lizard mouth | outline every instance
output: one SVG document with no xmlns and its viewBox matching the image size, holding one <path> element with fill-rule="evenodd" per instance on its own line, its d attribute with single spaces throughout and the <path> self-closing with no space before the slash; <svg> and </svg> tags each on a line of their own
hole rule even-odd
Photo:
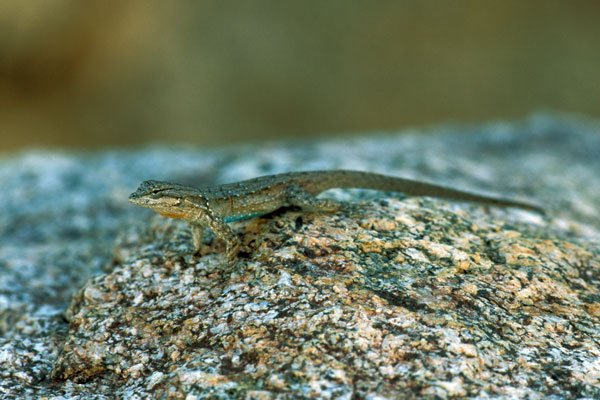
<svg viewBox="0 0 600 400">
<path fill-rule="evenodd" d="M 149 198 L 146 196 L 141 196 L 136 193 L 133 193 L 129 196 L 128 201 L 134 205 L 146 208 L 154 209 L 155 207 L 159 205 L 159 203 L 153 199 Z"/>
<path fill-rule="evenodd" d="M 164 209 L 168 207 L 165 207 L 161 202 L 151 198 L 147 196 L 140 196 L 136 193 L 132 193 L 128 198 L 129 202 L 135 205 L 150 209 L 156 212 L 162 216 L 170 218 L 185 218 L 186 214 L 175 209 Z"/>
<path fill-rule="evenodd" d="M 136 205 L 143 205 L 143 203 L 137 193 L 133 193 L 128 197 L 128 201 L 133 204 Z"/>
</svg>

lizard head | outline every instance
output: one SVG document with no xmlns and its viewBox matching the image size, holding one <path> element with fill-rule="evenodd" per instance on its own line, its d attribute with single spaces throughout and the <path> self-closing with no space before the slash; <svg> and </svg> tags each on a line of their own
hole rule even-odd
<svg viewBox="0 0 600 400">
<path fill-rule="evenodd" d="M 194 200 L 190 200 L 190 188 L 182 185 L 171 183 L 152 180 L 148 180 L 141 183 L 137 190 L 130 195 L 128 199 L 132 204 L 151 209 L 161 215 L 172 218 L 186 218 L 201 211 L 202 207 L 198 204 L 198 196 L 196 195 Z"/>
</svg>

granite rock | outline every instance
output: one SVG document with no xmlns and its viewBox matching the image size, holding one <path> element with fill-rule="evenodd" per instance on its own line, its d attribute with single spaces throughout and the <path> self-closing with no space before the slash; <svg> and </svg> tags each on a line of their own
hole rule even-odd
<svg viewBox="0 0 600 400">
<path fill-rule="evenodd" d="M 0 159 L 0 181 L 7 190 L 0 199 L 0 397 L 11 398 L 292 398 L 526 398 L 600 398 L 600 177 L 600 127 L 590 120 L 539 115 L 517 124 L 499 123 L 466 127 L 439 127 L 424 135 L 408 132 L 306 144 L 270 143 L 260 147 L 207 150 L 153 147 L 133 152 L 113 151 L 85 155 L 45 151 L 27 152 Z M 190 184 L 233 181 L 282 171 L 331 168 L 363 169 L 436 182 L 483 193 L 535 200 L 549 208 L 547 218 L 524 211 L 358 190 L 332 190 L 325 195 L 357 203 L 354 212 L 306 213 L 293 207 L 233 225 L 244 246 L 234 269 L 224 269 L 223 244 L 208 235 L 205 256 L 191 257 L 191 237 L 185 225 L 127 205 L 126 197 L 142 179 L 168 179 Z"/>
</svg>

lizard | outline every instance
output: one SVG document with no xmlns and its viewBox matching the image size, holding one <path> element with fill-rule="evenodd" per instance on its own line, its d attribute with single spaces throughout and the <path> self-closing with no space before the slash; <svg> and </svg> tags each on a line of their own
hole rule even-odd
<svg viewBox="0 0 600 400">
<path fill-rule="evenodd" d="M 194 188 L 174 183 L 152 180 L 143 181 L 136 191 L 129 196 L 129 200 L 132 204 L 151 209 L 163 216 L 184 219 L 191 227 L 195 254 L 199 254 L 202 245 L 203 229 L 208 226 L 215 235 L 225 241 L 227 259 L 230 264 L 236 260 L 240 242 L 227 223 L 239 220 L 267 214 L 285 206 L 298 206 L 306 211 L 337 211 L 344 207 L 346 203 L 315 197 L 321 192 L 334 188 L 356 188 L 395 192 L 401 192 L 409 196 L 425 196 L 482 203 L 500 207 L 515 207 L 544 214 L 543 208 L 535 204 L 477 194 L 420 181 L 368 172 L 348 170 L 323 170 L 319 171 L 293 172 L 264 176 L 239 182 L 200 188 Z"/>
</svg>

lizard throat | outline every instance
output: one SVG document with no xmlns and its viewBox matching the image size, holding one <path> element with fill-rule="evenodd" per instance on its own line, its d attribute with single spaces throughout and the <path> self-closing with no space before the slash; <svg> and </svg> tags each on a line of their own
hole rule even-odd
<svg viewBox="0 0 600 400">
<path fill-rule="evenodd" d="M 183 214 L 172 213 L 166 212 L 157 212 L 162 216 L 170 218 L 183 218 L 186 216 Z"/>
</svg>

